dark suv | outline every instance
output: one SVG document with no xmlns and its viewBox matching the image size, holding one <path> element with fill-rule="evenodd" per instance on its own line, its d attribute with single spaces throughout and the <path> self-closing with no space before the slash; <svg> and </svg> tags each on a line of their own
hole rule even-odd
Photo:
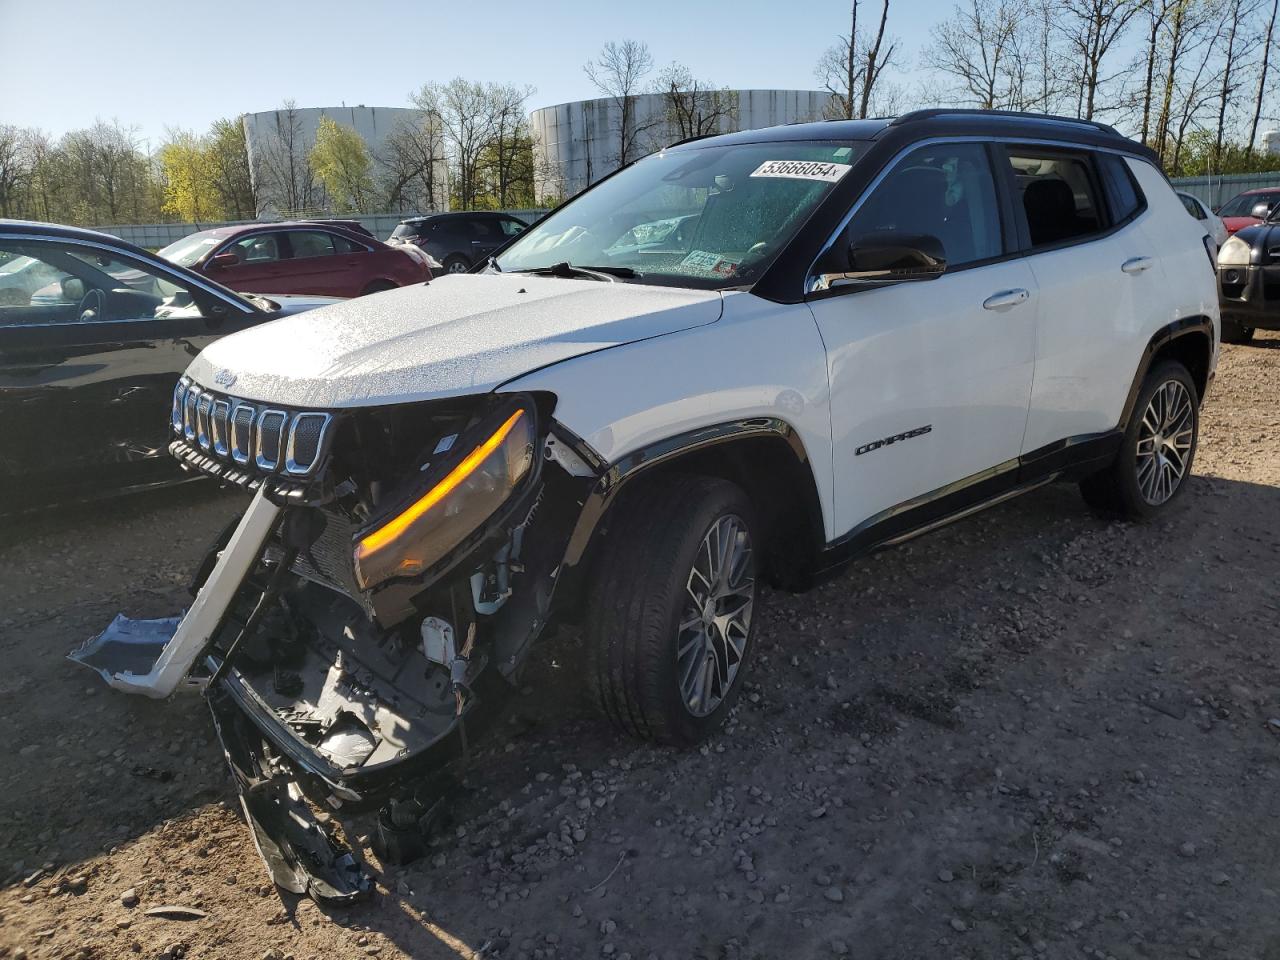
<svg viewBox="0 0 1280 960">
<path fill-rule="evenodd" d="M 527 229 L 528 224 L 510 215 L 493 212 L 470 212 L 442 214 L 407 218 L 396 227 L 389 239 L 389 243 L 408 243 L 420 247 L 442 264 L 448 273 L 462 273 L 497 250 L 513 237 Z"/>
</svg>

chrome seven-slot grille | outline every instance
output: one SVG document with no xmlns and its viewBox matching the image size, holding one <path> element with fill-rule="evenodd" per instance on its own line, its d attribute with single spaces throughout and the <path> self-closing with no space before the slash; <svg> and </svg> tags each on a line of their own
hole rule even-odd
<svg viewBox="0 0 1280 960">
<path fill-rule="evenodd" d="M 267 404 L 248 402 L 207 390 L 182 377 L 174 388 L 171 418 L 171 426 L 175 436 L 219 459 L 259 472 L 305 477 L 312 473 L 321 459 L 326 434 L 332 421 L 331 414 L 314 411 L 290 411 Z"/>
</svg>

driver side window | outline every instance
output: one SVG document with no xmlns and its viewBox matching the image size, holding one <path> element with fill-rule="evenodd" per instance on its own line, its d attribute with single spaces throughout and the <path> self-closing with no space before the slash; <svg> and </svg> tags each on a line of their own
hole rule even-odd
<svg viewBox="0 0 1280 960">
<path fill-rule="evenodd" d="M 81 244 L 30 240 L 0 241 L 0 327 L 39 326 L 202 316 L 192 288 L 168 274 L 143 263 L 114 256 L 110 251 Z"/>
<path fill-rule="evenodd" d="M 857 210 L 846 233 L 845 242 L 882 234 L 928 235 L 941 240 L 948 269 L 1002 255 L 1003 247 L 999 210 L 990 164 L 985 149 L 977 143 L 946 143 L 919 148 L 900 160 Z"/>
</svg>

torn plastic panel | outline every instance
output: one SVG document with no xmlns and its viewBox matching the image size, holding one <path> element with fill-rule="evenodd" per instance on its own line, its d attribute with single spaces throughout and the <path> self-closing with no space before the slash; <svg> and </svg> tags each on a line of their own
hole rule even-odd
<svg viewBox="0 0 1280 960">
<path fill-rule="evenodd" d="M 260 555 L 277 522 L 281 508 L 267 499 L 265 491 L 260 488 L 224 549 L 220 553 L 195 601 L 180 621 L 131 621 L 119 614 L 108 629 L 71 654 L 69 658 L 97 670 L 111 687 L 125 692 L 141 694 L 154 698 L 166 698 L 181 684 L 222 623 L 226 610 Z"/>
<path fill-rule="evenodd" d="M 533 642 L 548 623 L 570 533 L 602 465 L 585 444 L 551 423 L 549 397 L 518 395 L 344 412 L 335 418 L 324 470 L 285 495 L 265 481 L 256 483 L 254 502 L 231 538 L 202 563 L 195 605 L 219 620 L 197 652 L 208 682 L 206 691 L 256 843 L 277 884 L 334 903 L 363 895 L 358 865 L 316 812 L 315 804 L 345 813 L 381 806 L 377 837 L 386 857 L 403 861 L 421 852 L 425 832 L 442 817 L 449 770 L 504 703 Z M 392 554 L 373 583 L 359 576 L 357 550 L 363 538 L 398 523 L 382 545 L 411 555 L 409 564 Z M 455 521 L 445 546 L 430 542 L 435 509 L 470 518 L 461 529 Z M 144 658 L 164 642 L 164 628 L 121 621 L 114 629 L 152 641 Z M 103 669 L 89 654 L 104 657 L 120 644 L 97 638 L 80 662 Z"/>
</svg>

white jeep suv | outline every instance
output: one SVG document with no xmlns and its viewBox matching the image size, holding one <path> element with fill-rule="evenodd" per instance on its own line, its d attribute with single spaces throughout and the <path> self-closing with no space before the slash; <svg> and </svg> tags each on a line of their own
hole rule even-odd
<svg viewBox="0 0 1280 960">
<path fill-rule="evenodd" d="M 154 642 L 154 659 L 121 668 L 107 634 L 81 655 L 120 688 L 164 696 L 191 670 L 201 675 L 250 818 L 277 882 L 334 901 L 361 894 L 368 882 L 338 843 L 300 826 L 303 794 L 348 806 L 382 800 L 382 843 L 407 857 L 438 801 L 424 776 L 449 760 L 510 688 L 549 622 L 578 622 L 588 642 L 572 673 L 614 723 L 639 737 L 685 745 L 709 734 L 733 703 L 751 661 L 755 607 L 762 582 L 799 589 L 845 562 L 1054 480 L 1078 479 L 1088 503 L 1120 516 L 1147 517 L 1168 508 L 1184 487 L 1196 449 L 1199 409 L 1215 369 L 1220 329 L 1212 255 L 1149 151 L 1098 123 L 1014 114 L 924 110 L 895 119 L 801 124 L 683 142 L 621 169 L 547 217 L 470 273 L 340 304 L 226 337 L 201 352 L 173 393 L 173 453 L 193 468 L 255 492 L 251 507 L 205 562 L 195 603 L 180 623 L 117 623 L 114 636 Z"/>
</svg>

